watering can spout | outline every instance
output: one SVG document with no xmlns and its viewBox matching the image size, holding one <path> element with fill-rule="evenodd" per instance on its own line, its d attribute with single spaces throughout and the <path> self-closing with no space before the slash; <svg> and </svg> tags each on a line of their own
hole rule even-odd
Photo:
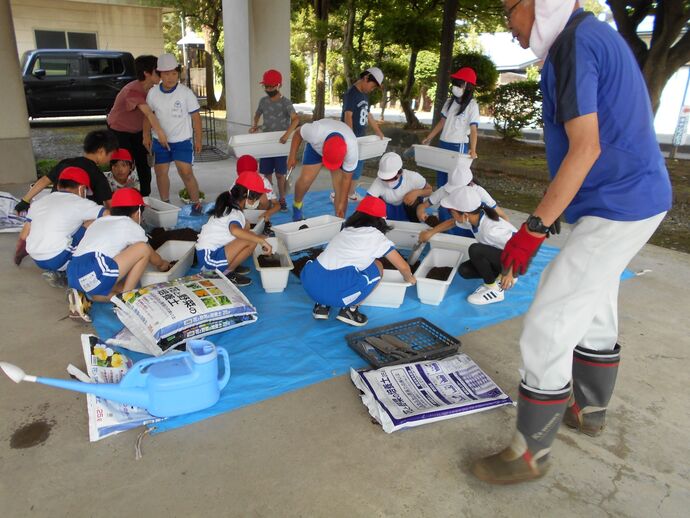
<svg viewBox="0 0 690 518">
<path fill-rule="evenodd" d="M 73 391 L 85 393 L 90 393 L 102 398 L 139 407 L 146 408 L 149 399 L 148 392 L 142 388 L 126 388 L 113 384 L 84 383 L 77 381 L 65 380 L 49 378 L 37 377 L 36 382 L 46 385 Z"/>
</svg>

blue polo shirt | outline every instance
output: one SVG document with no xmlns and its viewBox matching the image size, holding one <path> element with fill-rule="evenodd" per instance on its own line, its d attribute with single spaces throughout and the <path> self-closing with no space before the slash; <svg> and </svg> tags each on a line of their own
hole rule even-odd
<svg viewBox="0 0 690 518">
<path fill-rule="evenodd" d="M 618 221 L 633 221 L 642 220 L 668 210 L 671 205 L 671 187 L 668 172 L 656 138 L 650 100 L 643 77 L 631 51 L 621 36 L 608 25 L 599 21 L 590 13 L 577 9 L 562 32 L 551 47 L 542 71 L 543 114 L 547 161 L 551 177 L 555 176 L 568 150 L 569 144 L 563 123 L 580 116 L 597 112 L 601 153 L 565 213 L 567 221 L 573 223 L 583 216 L 595 216 Z"/>
<path fill-rule="evenodd" d="M 366 129 L 368 123 L 369 105 L 369 100 L 367 95 L 359 91 L 355 85 L 352 85 L 343 96 L 343 106 L 341 116 L 341 121 L 345 122 L 345 112 L 352 111 L 352 129 L 356 137 L 360 137 L 365 135 Z"/>
</svg>

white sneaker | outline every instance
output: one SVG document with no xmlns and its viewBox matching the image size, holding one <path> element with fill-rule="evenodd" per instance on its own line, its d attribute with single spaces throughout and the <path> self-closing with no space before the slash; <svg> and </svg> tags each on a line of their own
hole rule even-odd
<svg viewBox="0 0 690 518">
<path fill-rule="evenodd" d="M 333 205 L 335 198 L 335 194 L 336 193 L 332 192 L 330 194 L 330 203 L 332 203 Z"/>
<path fill-rule="evenodd" d="M 484 305 L 499 302 L 504 300 L 504 291 L 497 283 L 490 286 L 485 284 L 480 285 L 475 291 L 475 292 L 468 296 L 467 300 L 472 304 L 477 305 Z"/>
</svg>

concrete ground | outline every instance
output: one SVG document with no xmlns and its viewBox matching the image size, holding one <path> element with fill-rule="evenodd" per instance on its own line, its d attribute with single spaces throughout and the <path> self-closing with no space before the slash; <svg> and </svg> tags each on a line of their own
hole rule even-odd
<svg viewBox="0 0 690 518">
<path fill-rule="evenodd" d="M 135 430 L 90 445 L 84 396 L 35 385 L 15 385 L 3 376 L 0 380 L 0 506 L 3 516 L 192 516 L 313 517 L 462 516 L 566 516 L 687 516 L 690 508 L 690 399 L 687 395 L 689 360 L 687 310 L 690 306 L 690 262 L 687 255 L 647 245 L 629 267 L 636 272 L 647 272 L 622 284 L 619 307 L 623 360 L 605 434 L 595 440 L 562 428 L 554 446 L 554 468 L 543 480 L 520 486 L 492 487 L 476 481 L 468 472 L 469 461 L 505 446 L 513 432 L 515 409 L 504 408 L 387 435 L 371 419 L 346 375 L 202 422 L 142 440 L 143 459 L 134 460 Z M 68 319 L 64 292 L 49 287 L 29 259 L 18 268 L 11 263 L 16 234 L 0 234 L 2 287 L 0 359 L 16 363 L 33 374 L 64 378 L 67 363 L 83 366 L 78 337 L 92 328 Z M 461 337 L 463 349 L 514 398 L 517 393 L 521 317 Z M 228 185 L 234 160 L 195 166 L 203 190 L 211 197 Z M 18 448 L 20 441 L 46 439 L 33 447 Z M 27 186 L 0 186 L 0 189 L 21 194 Z M 327 175 L 322 175 L 317 188 L 328 188 Z M 33 423 L 33 433 L 16 431 Z"/>
</svg>

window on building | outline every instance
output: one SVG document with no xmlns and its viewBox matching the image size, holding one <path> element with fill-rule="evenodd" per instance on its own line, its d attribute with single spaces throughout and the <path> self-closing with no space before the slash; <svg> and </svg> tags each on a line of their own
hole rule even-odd
<svg viewBox="0 0 690 518">
<path fill-rule="evenodd" d="M 64 48 L 97 49 L 97 40 L 96 33 L 70 32 L 63 31 L 35 30 L 36 48 Z"/>
<path fill-rule="evenodd" d="M 45 75 L 48 77 L 56 77 L 79 76 L 79 59 L 55 56 L 42 56 L 37 59 L 34 62 L 31 73 L 33 74 L 40 69 L 45 70 Z"/>
<path fill-rule="evenodd" d="M 69 44 L 69 48 L 73 49 L 77 48 L 82 49 L 97 49 L 97 42 L 95 33 L 89 33 L 67 32 L 67 39 Z"/>
</svg>

